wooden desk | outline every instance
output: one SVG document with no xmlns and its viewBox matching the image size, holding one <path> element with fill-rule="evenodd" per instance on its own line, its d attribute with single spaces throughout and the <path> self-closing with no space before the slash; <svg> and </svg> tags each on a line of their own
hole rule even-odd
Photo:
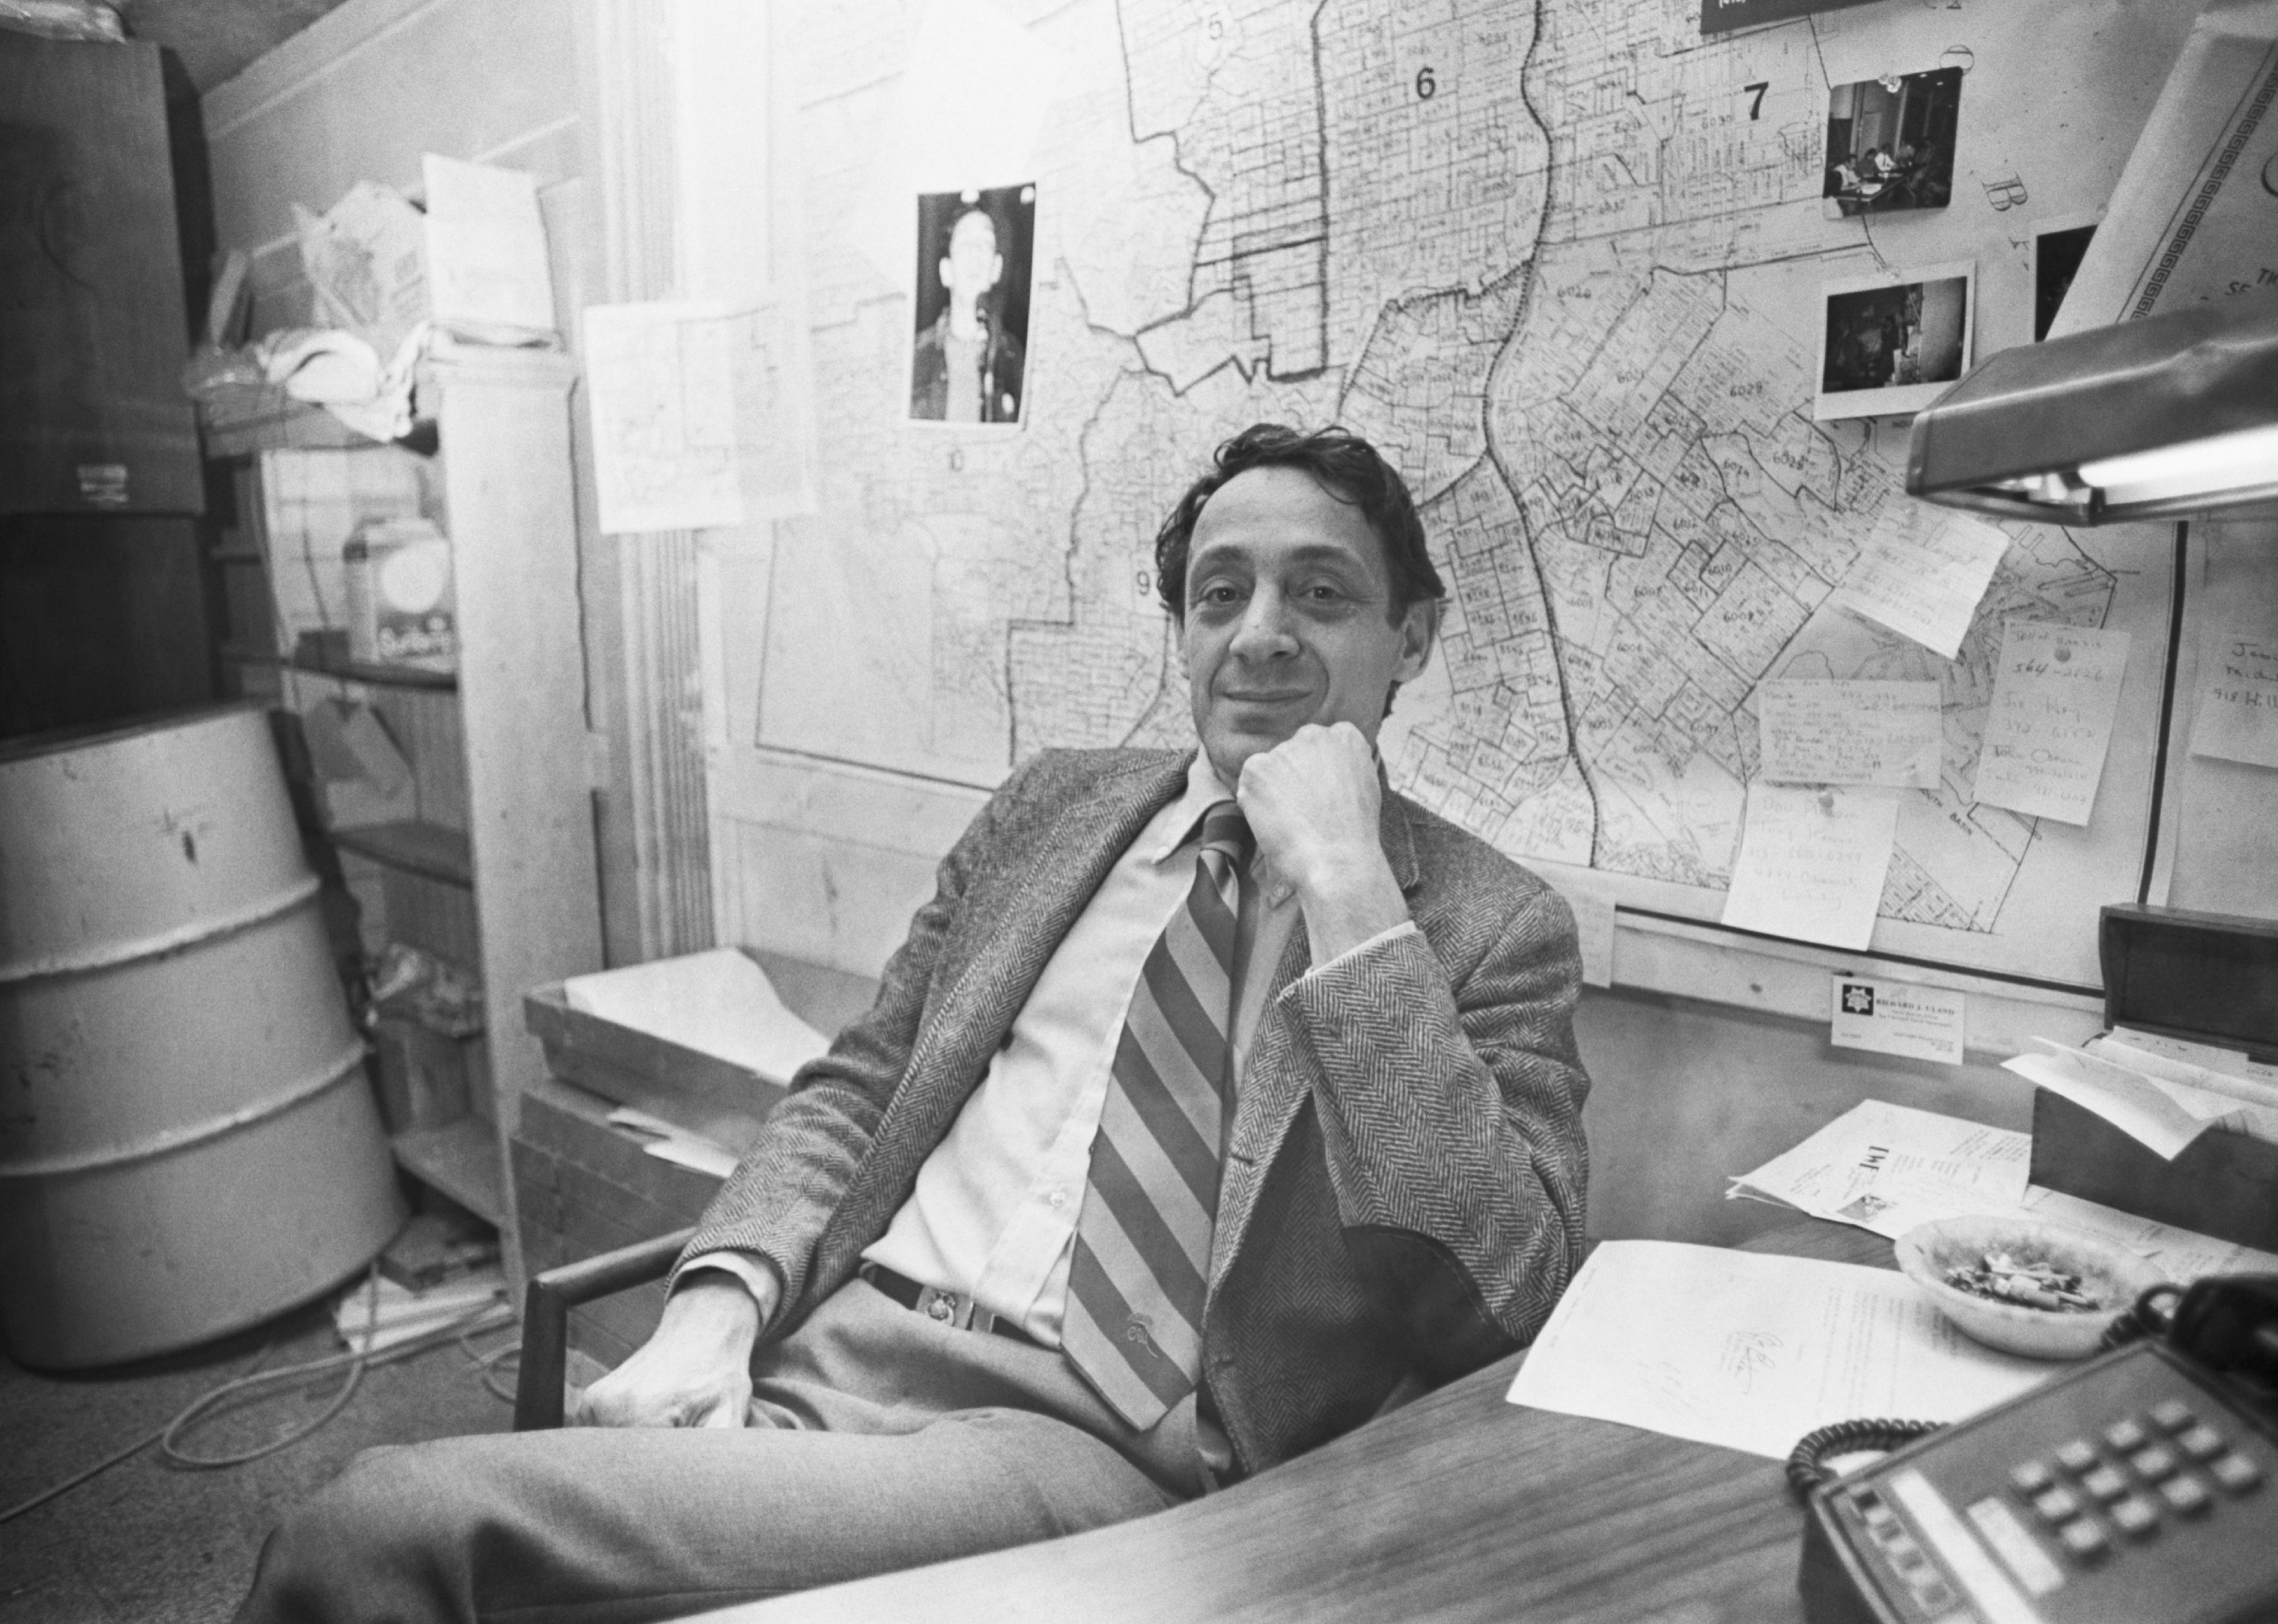
<svg viewBox="0 0 2278 1624">
<path fill-rule="evenodd" d="M 1036 1620 L 1038 1624 L 1251 1620 L 1601 1620 L 1610 1624 L 1800 1624 L 1796 1574 L 1803 1517 L 1776 1461 L 1610 1423 L 1509 1405 L 1503 1399 L 1523 1351 L 1253 1481 L 1159 1514 L 1089 1533 L 703 1615 L 714 1624 L 785 1624 L 793 1620 Z M 1890 1265 L 1890 1243 L 1863 1231 L 1803 1219 L 1742 1249 Z"/>
</svg>

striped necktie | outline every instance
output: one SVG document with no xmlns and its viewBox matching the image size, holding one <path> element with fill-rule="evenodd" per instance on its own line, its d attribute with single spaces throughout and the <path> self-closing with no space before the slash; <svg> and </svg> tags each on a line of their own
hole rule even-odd
<svg viewBox="0 0 2278 1624">
<path fill-rule="evenodd" d="M 1205 812 L 1193 885 L 1145 960 L 1117 1048 L 1078 1227 L 1063 1329 L 1063 1346 L 1075 1367 L 1127 1422 L 1143 1431 L 1196 1386 L 1199 1373 L 1204 1296 L 1220 1173 L 1221 1122 L 1233 1094 L 1231 1033 L 1239 880 L 1252 840 L 1236 804 L 1224 800 Z"/>
</svg>

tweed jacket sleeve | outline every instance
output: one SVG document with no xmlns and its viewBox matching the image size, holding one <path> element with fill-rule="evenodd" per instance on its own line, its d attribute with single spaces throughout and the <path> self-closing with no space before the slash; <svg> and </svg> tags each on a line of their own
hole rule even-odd
<svg viewBox="0 0 2278 1624">
<path fill-rule="evenodd" d="M 1410 898 L 1420 930 L 1378 939 L 1295 980 L 1280 996 L 1296 1047 L 1304 1056 L 1347 1254 L 1362 1287 L 1396 1329 L 1414 1369 L 1435 1383 L 1471 1370 L 1533 1339 L 1580 1258 L 1587 1163 L 1580 1115 L 1587 1086 L 1571 1030 L 1581 972 L 1572 917 L 1563 897 L 1532 876 L 1425 813 L 1416 826 L 1429 881 Z"/>
<path fill-rule="evenodd" d="M 844 1030 L 826 1054 L 799 1069 L 786 1096 L 768 1116 L 759 1137 L 707 1209 L 679 1265 L 708 1252 L 729 1249 L 755 1254 L 769 1261 L 782 1275 L 784 1306 L 796 1304 L 806 1289 L 816 1242 L 873 1144 L 890 1099 L 904 1075 L 930 994 L 944 942 L 1004 810 L 1020 798 L 1023 768 L 986 806 L 937 867 L 936 894 L 913 915 L 908 934 L 884 969 L 879 995 L 868 1012 Z"/>
</svg>

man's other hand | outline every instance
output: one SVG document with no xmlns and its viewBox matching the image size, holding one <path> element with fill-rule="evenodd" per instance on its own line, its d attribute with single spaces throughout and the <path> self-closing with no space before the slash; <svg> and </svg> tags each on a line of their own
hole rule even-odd
<svg viewBox="0 0 2278 1624">
<path fill-rule="evenodd" d="M 1315 964 L 1325 963 L 1409 919 L 1408 910 L 1382 850 L 1380 828 L 1381 788 L 1372 745 L 1353 723 L 1341 721 L 1326 727 L 1308 723 L 1280 744 L 1247 760 L 1236 794 L 1264 860 L 1294 888 L 1301 903 Z"/>
<path fill-rule="evenodd" d="M 773 1310 L 773 1301 L 759 1301 L 740 1279 L 719 1270 L 701 1270 L 683 1280 L 667 1300 L 657 1330 L 626 1361 L 584 1391 L 569 1419 L 573 1425 L 626 1427 L 742 1427 L 753 1390 L 748 1362 L 760 1329 Z"/>
</svg>

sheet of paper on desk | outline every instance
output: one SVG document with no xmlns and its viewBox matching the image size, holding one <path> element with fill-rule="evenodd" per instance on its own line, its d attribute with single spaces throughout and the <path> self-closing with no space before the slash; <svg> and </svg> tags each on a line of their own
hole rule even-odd
<svg viewBox="0 0 2278 1624">
<path fill-rule="evenodd" d="M 563 992 L 571 1007 L 746 1067 L 771 1081 L 786 1084 L 800 1065 L 828 1049 L 829 1040 L 784 1006 L 762 968 L 734 948 L 716 949 L 568 979 Z"/>
<path fill-rule="evenodd" d="M 1991 706 L 1986 723 L 1973 790 L 1974 801 L 2080 826 L 2088 824 L 2102 772 L 2125 673 L 2129 636 L 2124 631 L 2014 620 L 2004 624 Z"/>
<path fill-rule="evenodd" d="M 1727 1197 L 1762 1200 L 1894 1239 L 1923 1222 L 1961 1216 L 2034 1216 L 2081 1229 L 2152 1259 L 2179 1282 L 2217 1272 L 2278 1271 L 2278 1256 L 2168 1225 L 2028 1183 L 2031 1135 L 1869 1099 L 1759 1169 L 1734 1179 Z"/>
<path fill-rule="evenodd" d="M 1770 1457 L 1784 1458 L 1804 1434 L 1838 1421 L 1872 1415 L 1954 1421 L 2032 1386 L 2053 1367 L 1996 1353 L 1964 1339 L 1907 1278 L 1892 1270 L 1659 1241 L 1606 1241 L 1598 1247 L 1560 1301 L 1506 1396 L 1510 1402 L 1600 1419 Z"/>
<path fill-rule="evenodd" d="M 1725 926 L 1852 949 L 1868 948 L 1893 846 L 1898 811 L 1896 792 L 1875 789 L 1784 786 L 1757 781 L 1747 786 L 1744 833 L 1721 919 Z"/>
<path fill-rule="evenodd" d="M 1780 783 L 1873 785 L 1936 789 L 1939 782 L 1944 727 L 1939 683 L 1934 681 L 1777 680 L 1761 683 L 1754 695 L 1758 721 L 1761 778 Z"/>
<path fill-rule="evenodd" d="M 2159 1265 L 2171 1281 L 2184 1283 L 2212 1273 L 2278 1272 L 2278 1254 L 2166 1224 L 2096 1202 L 2036 1186 L 2030 1187 L 2019 1209 L 2024 1214 L 2078 1229 L 2137 1253 Z"/>
<path fill-rule="evenodd" d="M 2230 629 L 2210 637 L 2202 657 L 2203 673 L 2191 743 L 2192 754 L 2267 767 L 2278 767 L 2278 636 Z"/>
<path fill-rule="evenodd" d="M 2025 1194 L 2030 1153 L 2030 1135 L 1872 1099 L 1862 1102 L 1793 1147 L 1734 1181 L 1729 1195 L 1768 1200 L 1809 1214 L 1894 1236 L 1921 1219 L 1906 1217 L 1907 1207 L 1938 1217 L 1961 1212 L 2007 1210 Z"/>
<path fill-rule="evenodd" d="M 1922 504 L 1891 504 L 1884 512 L 1834 599 L 1838 606 L 1893 629 L 1949 660 L 1954 659 L 2009 540 L 2006 535 L 1988 525 L 1948 513 L 1932 518 Z"/>
</svg>

